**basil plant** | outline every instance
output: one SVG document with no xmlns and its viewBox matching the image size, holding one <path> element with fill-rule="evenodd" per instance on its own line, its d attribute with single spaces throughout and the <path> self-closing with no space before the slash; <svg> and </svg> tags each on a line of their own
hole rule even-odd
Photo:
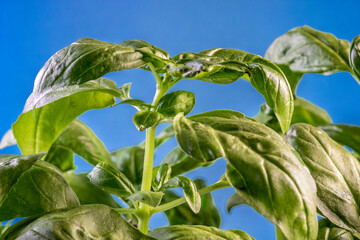
<svg viewBox="0 0 360 240">
<path fill-rule="evenodd" d="M 296 88 L 303 75 L 307 73 L 329 74 L 347 71 L 360 83 L 360 35 L 350 41 L 337 39 L 334 35 L 303 26 L 295 28 L 277 38 L 269 47 L 264 57 L 239 50 L 215 48 L 201 51 L 197 53 L 185 52 L 172 57 L 164 50 L 141 40 L 131 40 L 115 44 L 88 38 L 82 38 L 54 54 L 40 70 L 35 80 L 33 91 L 27 100 L 23 111 L 1 141 L 1 148 L 17 144 L 23 155 L 0 155 L 0 223 L 0 239 L 212 239 L 255 239 L 242 230 L 220 230 L 220 216 L 210 192 L 223 188 L 233 188 L 236 193 L 228 199 L 227 210 L 243 203 L 249 205 L 275 225 L 277 239 L 299 240 L 332 239 L 360 239 L 360 126 L 334 124 L 326 111 L 297 95 Z M 195 94 L 188 91 L 171 91 L 172 87 L 184 78 L 219 84 L 229 84 L 241 78 L 248 81 L 266 100 L 255 117 L 249 117 L 239 112 L 228 110 L 216 110 L 194 115 L 189 114 L 195 105 Z M 146 139 L 138 145 L 124 147 L 110 153 L 90 128 L 76 118 L 88 110 L 115 106 L 128 103 L 138 110 L 132 118 L 135 126 L 139 131 L 146 131 Z M 114 81 L 101 77 L 109 72 L 128 70 L 137 68 L 152 72 L 156 83 L 156 91 L 151 103 L 130 97 L 131 82 L 118 87 Z M 207 186 L 201 179 L 190 179 L 182 174 L 208 165 L 223 157 L 227 163 L 227 169 L 219 181 Z M 178 146 L 168 153 L 158 167 L 153 165 L 154 151 L 169 138 L 176 138 Z M 148 228 L 151 215 L 164 211 L 170 225 L 152 230 Z M 93 166 L 92 172 L 75 174 L 74 153 Z M 166 122 L 167 127 L 156 136 L 156 128 Z M 24 218 L 12 225 L 11 219 Z M 183 194 L 179 194 L 174 188 L 182 189 Z"/>
</svg>

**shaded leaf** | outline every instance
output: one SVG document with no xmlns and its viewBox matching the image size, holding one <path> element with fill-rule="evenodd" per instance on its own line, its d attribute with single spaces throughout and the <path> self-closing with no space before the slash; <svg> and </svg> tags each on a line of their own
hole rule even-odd
<svg viewBox="0 0 360 240">
<path fill-rule="evenodd" d="M 320 220 L 319 221 L 319 230 L 317 239 L 320 240 L 353 240 L 355 239 L 351 233 L 351 232 L 348 231 L 344 229 L 337 227 L 331 223 L 328 219 L 324 219 L 324 218 Z"/>
<path fill-rule="evenodd" d="M 3 236 L 0 237 L 1 240 L 8 240 L 45 239 L 72 239 L 76 240 L 89 239 L 104 239 L 102 238 L 118 240 L 129 239 L 150 240 L 155 238 L 144 235 L 125 220 L 116 211 L 105 205 L 85 205 L 67 211 L 51 213 L 30 221 L 25 219 L 17 223 L 8 229 Z"/>
<path fill-rule="evenodd" d="M 152 111 L 146 110 L 142 110 L 144 111 L 137 112 L 133 117 L 133 121 L 136 127 L 139 131 L 142 131 L 146 129 L 154 126 L 158 124 L 163 118 L 163 117 L 160 113 Z"/>
<path fill-rule="evenodd" d="M 317 192 L 318 198 L 317 205 L 322 215 L 338 226 L 356 233 L 360 233 L 360 217 L 359 213 L 360 191 L 359 187 L 360 183 L 360 164 L 358 160 L 344 148 L 333 140 L 323 131 L 317 128 L 307 124 L 299 124 L 292 125 L 287 134 L 287 139 L 297 151 L 308 168 L 317 185 Z"/>
<path fill-rule="evenodd" d="M 10 146 L 16 145 L 17 143 L 13 133 L 13 130 L 11 129 L 9 129 L 3 136 L 0 141 L 0 150 Z"/>
<path fill-rule="evenodd" d="M 210 239 L 218 240 L 222 239 L 227 240 L 255 240 L 251 236 L 244 232 L 240 230 L 221 230 L 214 227 L 200 226 L 178 225 L 174 226 L 170 226 L 154 229 L 156 230 L 151 231 L 149 235 L 154 237 L 160 240 L 173 240 L 178 239 L 187 240 Z"/>
<path fill-rule="evenodd" d="M 360 34 L 353 39 L 351 43 L 349 60 L 351 69 L 352 69 L 354 78 L 360 83 Z"/>
<path fill-rule="evenodd" d="M 64 129 L 77 117 L 87 110 L 107 107 L 114 103 L 114 96 L 118 96 L 118 89 L 113 81 L 106 79 L 98 79 L 76 86 L 64 87 L 62 91 L 58 94 L 55 90 L 47 95 L 57 95 L 47 100 L 44 98 L 44 105 L 31 111 L 25 107 L 24 111 L 19 117 L 16 122 L 12 125 L 15 138 L 23 154 L 29 154 L 41 152 L 47 152 L 53 143 Z M 27 103 L 31 110 L 34 106 L 31 101 Z"/>
<path fill-rule="evenodd" d="M 220 227 L 221 221 L 219 210 L 216 207 L 211 193 L 201 195 L 201 207 L 200 211 L 196 214 L 192 211 L 188 204 L 183 204 L 164 212 L 168 220 L 170 225 L 177 225 L 181 224 L 192 225 L 204 225 L 209 226 Z M 173 192 L 169 190 L 167 190 L 163 199 L 163 203 L 170 202 L 179 198 L 179 196 Z M 195 179 L 194 181 L 198 189 L 205 187 L 205 182 L 200 179 Z"/>
<path fill-rule="evenodd" d="M 74 191 L 78 197 L 80 201 L 81 205 L 96 204 L 102 204 L 107 205 L 113 208 L 120 208 L 120 205 L 115 201 L 111 195 L 92 183 L 90 181 L 87 177 L 87 173 L 76 174 L 72 172 L 64 172 L 64 178 Z"/>
<path fill-rule="evenodd" d="M 199 54 L 191 53 L 182 53 L 173 58 L 180 64 L 187 64 L 190 70 L 184 69 L 180 71 L 182 77 L 191 78 L 209 82 L 226 84 L 237 80 L 241 77 L 250 81 L 257 91 L 263 95 L 268 105 L 273 108 L 278 119 L 283 133 L 287 130 L 290 124 L 293 108 L 293 95 L 289 84 L 285 76 L 279 67 L 275 64 L 257 55 L 234 49 L 224 49 L 219 48 L 201 51 Z"/>
<path fill-rule="evenodd" d="M 168 153 L 162 161 L 160 165 L 168 164 L 170 165 L 172 170 L 171 175 L 171 177 L 175 177 L 182 174 L 200 167 L 206 167 L 211 165 L 213 163 L 199 161 L 195 159 L 192 158 L 182 150 L 178 147 L 175 147 L 173 150 Z"/>
<path fill-rule="evenodd" d="M 135 188 L 129 179 L 121 172 L 114 168 L 108 164 L 103 162 L 96 165 L 92 171 L 88 175 L 88 177 L 92 183 L 96 185 L 102 189 L 107 192 L 115 195 L 119 197 L 127 197 L 131 195 L 135 192 Z"/>
<path fill-rule="evenodd" d="M 161 164 L 157 170 L 155 178 L 153 178 L 153 182 L 152 186 L 154 187 L 156 191 L 160 190 L 166 182 L 170 179 L 171 175 L 171 170 L 172 172 L 171 166 L 168 164 L 163 164 L 162 166 Z"/>
<path fill-rule="evenodd" d="M 212 161 L 223 156 L 235 170 L 236 174 L 227 172 L 227 178 L 245 203 L 252 207 L 272 222 L 279 226 L 288 239 L 315 239 L 317 232 L 316 199 L 316 190 L 314 182 L 307 170 L 293 153 L 291 146 L 284 141 L 282 137 L 269 128 L 249 118 L 238 112 L 227 110 L 218 110 L 196 115 L 186 118 L 179 114 L 175 117 L 174 126 L 178 142 L 181 148 L 192 157 L 202 161 Z"/>
<path fill-rule="evenodd" d="M 236 206 L 245 204 L 245 203 L 241 197 L 237 194 L 236 193 L 232 195 L 228 198 L 228 199 L 226 203 L 226 208 L 227 212 L 229 212 L 230 214 L 231 209 Z"/>
<path fill-rule="evenodd" d="M 127 198 L 129 199 L 129 200 L 141 202 L 153 207 L 157 207 L 159 205 L 164 194 L 163 192 L 158 192 L 144 191 L 145 190 L 136 192 Z"/>
<path fill-rule="evenodd" d="M 52 211 L 58 209 L 75 207 L 79 205 L 79 201 L 76 195 L 64 179 L 60 171 L 50 164 L 40 160 L 44 153 L 26 156 L 10 155 L 1 155 L 0 162 L 0 221 L 4 221 L 19 217 L 24 217 Z"/>
<path fill-rule="evenodd" d="M 58 167 L 63 171 L 71 170 L 75 168 L 73 164 L 73 153 L 75 153 L 90 163 L 90 164 L 95 165 L 100 162 L 112 163 L 112 160 L 110 154 L 100 139 L 99 140 L 92 130 L 79 120 L 75 120 L 69 124 L 52 145 L 44 160 Z"/>
<path fill-rule="evenodd" d="M 330 74 L 343 71 L 351 72 L 348 59 L 349 59 L 349 53 L 350 43 L 346 40 L 339 40 L 334 35 L 316 30 L 308 26 L 292 28 L 290 31 L 279 37 L 271 44 L 266 53 L 265 57 L 278 64 L 287 65 L 292 72 L 307 73 L 313 73 Z"/>
<path fill-rule="evenodd" d="M 344 124 L 330 124 L 332 125 L 321 126 L 319 127 L 323 130 L 333 139 L 339 143 L 343 145 L 347 146 L 352 149 L 358 153 L 360 153 L 360 128 L 359 126 Z"/>
<path fill-rule="evenodd" d="M 158 104 L 157 111 L 157 112 L 161 113 L 164 117 L 175 117 L 176 113 L 183 112 L 185 116 L 186 115 L 192 110 L 195 104 L 195 97 L 194 93 L 186 91 L 176 91 L 167 94 L 161 98 Z"/>
</svg>

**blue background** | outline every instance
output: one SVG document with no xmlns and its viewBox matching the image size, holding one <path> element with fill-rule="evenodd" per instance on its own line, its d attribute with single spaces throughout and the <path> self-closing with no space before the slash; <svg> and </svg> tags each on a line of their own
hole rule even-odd
<svg viewBox="0 0 360 240">
<path fill-rule="evenodd" d="M 270 1 L 266 0 L 250 1 L 236 0 L 218 1 L 211 0 L 203 1 L 117 1 L 113 0 L 93 1 L 8 1 L 0 0 L 0 31 L 1 55 L 0 59 L 1 77 L 0 100 L 1 107 L 0 128 L 0 136 L 7 131 L 21 112 L 26 99 L 31 92 L 36 74 L 49 57 L 57 51 L 82 37 L 90 37 L 105 41 L 116 42 L 133 39 L 142 39 L 168 51 L 173 56 L 180 52 L 201 50 L 215 47 L 234 48 L 262 55 L 275 38 L 296 26 L 309 25 L 314 28 L 331 33 L 340 38 L 350 40 L 360 33 L 360 25 L 358 12 L 360 1 L 315 1 L 311 0 L 293 1 Z M 336 123 L 348 123 L 360 125 L 360 87 L 348 73 L 339 73 L 329 76 L 310 74 L 305 76 L 299 86 L 298 95 L 305 98 L 326 109 Z M 230 85 L 218 85 L 192 80 L 183 80 L 171 90 L 190 90 L 196 93 L 197 103 L 192 113 L 225 108 L 239 111 L 249 116 L 256 115 L 260 104 L 264 102 L 263 97 L 253 89 L 248 81 L 240 80 Z M 145 132 L 137 132 L 131 120 L 135 110 L 129 106 L 120 105 L 114 108 L 89 111 L 79 118 L 90 126 L 110 150 L 129 145 L 137 144 L 143 140 Z M 229 215 L 225 210 L 226 199 L 234 192 L 230 189 L 215 191 L 214 196 L 223 218 L 221 229 L 242 229 L 258 239 L 274 239 L 274 226 L 263 217 L 247 206 L 236 207 Z M 129 70 L 122 72 L 111 73 L 106 76 L 116 81 L 119 86 L 127 82 L 133 82 L 131 96 L 150 102 L 154 93 L 154 81 L 151 73 L 140 70 Z M 218 180 L 225 170 L 225 160 L 220 160 L 212 166 L 187 175 L 193 177 L 204 177 L 209 185 Z M 156 165 L 160 162 L 162 157 L 177 143 L 173 140 L 166 143 L 156 154 Z M 151 229 L 166 224 L 166 220 L 161 213 L 153 217 L 150 225 Z M 15 146 L 0 151 L 0 154 L 20 152 Z M 81 165 L 81 172 L 92 168 L 78 160 Z"/>
</svg>

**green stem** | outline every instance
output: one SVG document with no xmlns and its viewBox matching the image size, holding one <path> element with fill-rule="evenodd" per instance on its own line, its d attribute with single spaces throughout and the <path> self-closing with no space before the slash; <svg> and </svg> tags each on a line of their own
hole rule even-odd
<svg viewBox="0 0 360 240">
<path fill-rule="evenodd" d="M 178 206 L 186 202 L 186 201 L 185 197 L 182 197 L 168 203 L 161 205 L 157 207 L 152 210 L 152 214 L 160 212 L 166 211 L 173 208 Z M 231 185 L 227 182 L 223 181 L 222 182 L 218 182 L 214 184 L 203 188 L 198 191 L 200 195 L 201 195 L 220 189 L 225 188 L 230 186 Z"/>
<path fill-rule="evenodd" d="M 115 208 L 114 210 L 121 214 L 134 214 L 136 213 L 136 209 L 130 208 Z"/>
</svg>

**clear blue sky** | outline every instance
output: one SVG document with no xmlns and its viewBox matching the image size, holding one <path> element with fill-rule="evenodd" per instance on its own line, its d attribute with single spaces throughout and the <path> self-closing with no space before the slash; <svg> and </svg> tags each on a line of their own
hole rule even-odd
<svg viewBox="0 0 360 240">
<path fill-rule="evenodd" d="M 276 37 L 297 26 L 307 25 L 320 30 L 333 33 L 340 38 L 350 40 L 360 33 L 360 25 L 358 12 L 360 1 L 355 0 L 329 1 L 304 0 L 300 1 L 239 0 L 173 1 L 104 0 L 100 1 L 87 0 L 81 1 L 43 1 L 9 1 L 1 0 L 0 5 L 0 42 L 2 47 L 0 60 L 1 76 L 0 101 L 1 106 L 0 135 L 6 132 L 21 112 L 26 99 L 31 92 L 36 74 L 49 57 L 57 51 L 82 37 L 90 37 L 105 41 L 114 42 L 135 39 L 142 39 L 168 51 L 172 56 L 180 52 L 201 50 L 216 47 L 240 49 L 263 56 L 267 48 Z M 360 86 L 346 73 L 339 73 L 330 76 L 306 75 L 299 86 L 298 95 L 307 99 L 328 110 L 334 122 L 342 122 L 360 125 Z M 193 113 L 223 108 L 237 110 L 249 116 L 255 115 L 260 104 L 264 102 L 263 97 L 254 90 L 248 82 L 241 80 L 229 85 L 217 85 L 191 80 L 184 80 L 172 90 L 193 90 L 198 100 Z M 110 150 L 120 147 L 139 143 L 144 137 L 144 132 L 138 133 L 130 120 L 136 111 L 128 106 L 121 105 L 115 108 L 89 111 L 79 118 L 90 126 Z M 246 231 L 257 239 L 274 239 L 273 225 L 247 206 L 236 207 L 229 215 L 225 210 L 226 199 L 233 191 L 222 190 L 214 193 L 215 199 L 223 218 L 222 229 L 236 228 Z M 130 70 L 123 72 L 111 73 L 106 76 L 116 81 L 118 85 L 133 81 L 132 96 L 149 102 L 154 92 L 154 82 L 150 73 L 139 70 Z M 192 177 L 200 176 L 207 179 L 207 183 L 213 183 L 224 173 L 225 162 L 221 160 L 211 167 L 189 174 Z M 175 141 L 169 141 L 155 156 L 158 164 L 162 157 L 175 145 Z M 151 223 L 151 228 L 167 224 L 163 215 L 156 215 Z M 18 153 L 16 146 L 0 151 L 0 154 Z M 80 170 L 89 170 L 89 166 L 84 165 Z"/>
</svg>

